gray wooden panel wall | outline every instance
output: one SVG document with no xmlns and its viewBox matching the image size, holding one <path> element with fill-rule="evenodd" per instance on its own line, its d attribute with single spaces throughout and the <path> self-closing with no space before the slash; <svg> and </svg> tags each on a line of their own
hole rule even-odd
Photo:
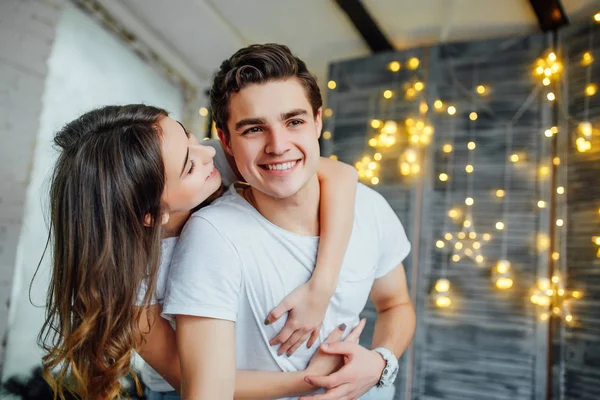
<svg viewBox="0 0 600 400">
<path fill-rule="evenodd" d="M 513 39 L 445 45 L 379 55 L 330 65 L 330 76 L 338 85 L 326 95 L 334 114 L 325 121 L 325 129 L 332 132 L 333 140 L 322 140 L 324 154 L 334 153 L 343 161 L 353 164 L 365 153 L 373 154 L 366 141 L 374 134 L 368 123 L 372 118 L 402 120 L 418 114 L 420 100 L 428 103 L 427 119 L 435 128 L 435 139 L 424 152 L 423 174 L 420 180 L 409 180 L 401 177 L 396 166 L 399 150 L 383 152 L 381 183 L 373 188 L 384 194 L 403 222 L 416 248 L 405 265 L 417 313 L 417 328 L 413 353 L 404 354 L 395 399 L 540 399 L 544 397 L 547 323 L 539 323 L 537 310 L 529 303 L 529 291 L 538 276 L 545 276 L 547 253 L 536 250 L 536 234 L 548 230 L 548 210 L 536 207 L 538 200 L 548 200 L 548 181 L 539 177 L 539 167 L 549 163 L 549 142 L 542 133 L 550 126 L 550 107 L 543 90 L 532 76 L 533 63 L 547 48 L 549 38 L 539 35 Z M 435 244 L 447 232 L 461 229 L 447 218 L 449 205 L 464 208 L 468 178 L 464 169 L 469 157 L 467 143 L 472 140 L 477 144 L 474 154 L 473 195 L 475 203 L 472 209 L 476 231 L 492 233 L 493 239 L 483 246 L 484 266 L 479 268 L 471 261 L 449 262 L 450 253 L 436 249 Z M 495 289 L 490 279 L 492 266 L 501 258 L 503 241 L 507 247 L 508 258 L 512 263 L 515 285 L 505 293 Z M 441 310 L 432 305 L 430 292 L 437 279 L 444 276 L 452 282 L 452 308 Z M 509 198 L 495 198 L 495 189 L 504 189 L 508 126 L 512 127 L 512 148 L 525 159 L 516 165 L 510 164 Z M 413 101 L 397 95 L 407 83 L 418 79 L 426 84 L 422 95 Z M 434 112 L 433 101 L 438 98 L 457 107 L 456 115 Z M 415 71 L 408 70 L 403 63 L 413 55 L 421 59 L 421 67 Z M 442 145 L 453 141 L 455 150 L 449 167 Z M 403 67 L 397 74 L 386 70 L 387 63 L 393 60 L 402 61 Z M 368 306 L 364 314 L 370 317 L 365 336 L 372 334 L 373 309 Z M 479 83 L 488 86 L 489 94 L 483 97 L 476 94 L 475 88 Z M 495 223 L 503 219 L 506 226 L 506 242 L 502 233 L 495 230 Z M 393 89 L 397 93 L 391 100 L 384 100 L 382 94 L 385 89 Z M 436 179 L 440 172 L 447 172 L 451 179 L 445 183 Z M 473 110 L 479 114 L 474 123 L 468 117 Z M 504 215 L 503 206 L 507 201 L 508 209 Z"/>
<path fill-rule="evenodd" d="M 595 400 L 600 398 L 600 259 L 596 257 L 597 247 L 591 241 L 592 236 L 600 236 L 600 137 L 597 133 L 592 141 L 593 149 L 585 153 L 579 153 L 574 145 L 578 122 L 588 120 L 597 127 L 600 122 L 600 95 L 585 98 L 584 89 L 588 81 L 600 85 L 600 26 L 591 22 L 563 31 L 563 49 L 568 60 L 568 75 L 566 91 L 568 102 L 568 118 L 561 114 L 568 129 L 569 139 L 565 145 L 565 149 L 568 153 L 567 222 L 568 235 L 566 241 L 567 250 L 566 265 L 568 287 L 574 289 L 583 289 L 584 298 L 573 304 L 572 310 L 577 322 L 574 327 L 566 327 L 563 333 L 564 347 L 561 369 L 564 379 L 561 389 L 562 398 L 572 400 Z M 590 68 L 581 65 L 582 54 L 589 50 L 596 59 Z"/>
</svg>

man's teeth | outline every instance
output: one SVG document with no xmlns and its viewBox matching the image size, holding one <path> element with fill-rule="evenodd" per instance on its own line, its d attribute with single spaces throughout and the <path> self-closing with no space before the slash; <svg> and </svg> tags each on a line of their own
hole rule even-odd
<svg viewBox="0 0 600 400">
<path fill-rule="evenodd" d="M 266 167 L 270 170 L 275 170 L 279 171 L 284 170 L 288 170 L 292 168 L 296 163 L 296 161 L 292 161 L 294 162 L 290 162 L 278 164 L 267 164 Z"/>
</svg>

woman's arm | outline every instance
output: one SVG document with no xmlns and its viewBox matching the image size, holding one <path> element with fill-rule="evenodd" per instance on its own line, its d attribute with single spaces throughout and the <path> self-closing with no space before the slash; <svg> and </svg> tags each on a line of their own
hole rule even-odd
<svg viewBox="0 0 600 400">
<path fill-rule="evenodd" d="M 198 384 L 210 378 L 210 374 L 220 376 L 233 368 L 226 362 L 222 362 L 221 358 L 229 359 L 235 343 L 230 331 L 233 322 L 186 316 L 178 318 L 178 327 L 186 330 L 187 334 L 179 333 L 180 346 L 183 355 L 182 362 L 192 363 L 184 379 L 198 380 Z M 318 389 L 304 381 L 305 375 L 325 376 L 337 370 L 341 362 L 341 358 L 318 351 L 305 371 L 293 372 L 278 372 L 238 370 L 235 377 L 235 399 L 271 399 L 309 394 Z M 159 315 L 158 319 L 154 320 L 145 343 L 138 352 L 148 364 L 165 378 L 176 390 L 180 391 L 181 369 L 177 352 L 175 333 L 168 322 L 160 316 L 160 305 L 152 305 L 150 311 L 154 315 Z M 212 396 L 221 389 L 214 387 L 213 383 L 218 382 L 222 389 L 230 388 L 232 383 L 215 381 L 207 384 L 202 393 L 194 392 L 196 382 L 189 381 L 189 394 L 183 394 L 184 398 L 201 398 L 221 398 Z M 193 348 L 199 337 L 207 337 L 203 331 L 208 330 L 223 339 L 216 340 L 208 339 L 208 347 L 200 342 L 200 347 L 213 349 L 208 351 Z M 365 325 L 364 320 L 347 336 L 346 341 L 357 341 Z M 340 327 L 332 332 L 325 342 L 331 343 L 339 341 L 346 327 Z M 195 366 L 205 366 L 209 371 L 195 371 Z M 228 399 L 232 395 L 230 391 L 218 395 Z M 189 348 L 186 340 L 192 341 Z M 194 323 L 194 319 L 200 320 Z M 223 352 L 219 351 L 223 347 Z"/>
<path fill-rule="evenodd" d="M 177 350 L 179 354 L 181 363 L 181 395 L 183 400 L 192 399 L 232 399 L 234 395 L 235 377 L 235 323 L 231 321 L 184 315 L 176 315 L 177 328 L 176 332 Z"/>
<path fill-rule="evenodd" d="M 271 345 L 281 344 L 278 353 L 292 355 L 308 339 L 307 347 L 311 347 L 317 339 L 322 322 L 331 297 L 335 291 L 342 263 L 351 235 L 354 218 L 354 209 L 358 176 L 355 168 L 343 163 L 322 157 L 318 173 L 321 191 L 320 210 L 320 243 L 315 268 L 310 280 L 290 294 L 275 308 L 270 312 L 265 321 L 266 325 L 272 323 L 289 311 L 286 324 L 279 334 L 270 341 Z"/>
</svg>

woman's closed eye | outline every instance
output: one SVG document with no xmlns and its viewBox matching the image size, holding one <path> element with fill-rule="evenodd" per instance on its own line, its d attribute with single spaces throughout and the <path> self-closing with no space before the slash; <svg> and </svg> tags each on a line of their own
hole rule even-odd
<svg viewBox="0 0 600 400">
<path fill-rule="evenodd" d="M 192 172 L 193 172 L 195 168 L 195 164 L 194 160 L 190 159 L 190 166 L 188 171 L 187 174 L 188 175 L 192 174 Z"/>
</svg>

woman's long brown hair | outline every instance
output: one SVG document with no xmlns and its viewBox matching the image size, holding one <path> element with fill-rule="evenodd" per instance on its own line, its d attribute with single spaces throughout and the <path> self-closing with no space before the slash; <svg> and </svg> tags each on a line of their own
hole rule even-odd
<svg viewBox="0 0 600 400">
<path fill-rule="evenodd" d="M 138 297 L 141 287 L 147 287 L 142 304 L 147 305 L 155 290 L 157 270 L 159 265 L 161 232 L 160 223 L 144 224 L 146 216 L 152 221 L 161 221 L 161 197 L 165 184 L 164 166 L 161 152 L 159 120 L 168 115 L 163 109 L 142 105 L 109 106 L 89 112 L 62 128 L 53 139 L 60 152 L 52 177 L 50 195 L 51 218 L 50 222 L 53 264 L 47 303 L 46 320 L 39 337 L 40 343 L 46 351 L 43 361 L 44 375 L 54 390 L 56 397 L 63 399 L 66 390 L 84 399 L 112 399 L 121 395 L 123 389 L 118 380 L 131 373 L 130 356 L 140 343 L 139 320 L 141 315 Z"/>
</svg>

